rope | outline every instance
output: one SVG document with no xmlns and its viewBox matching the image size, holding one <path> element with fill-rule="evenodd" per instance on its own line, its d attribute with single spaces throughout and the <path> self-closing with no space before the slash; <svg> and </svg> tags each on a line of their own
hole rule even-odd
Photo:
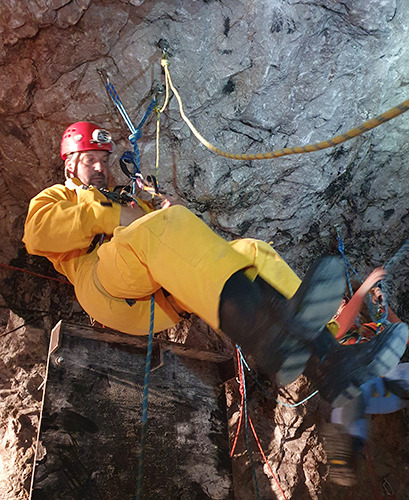
<svg viewBox="0 0 409 500">
<path fill-rule="evenodd" d="M 169 71 L 169 62 L 167 58 L 162 58 L 161 64 L 165 72 L 166 87 L 170 86 L 178 102 L 181 116 L 197 139 L 207 148 L 218 155 L 237 160 L 258 160 L 271 159 L 284 156 L 313 152 L 333 147 L 347 141 L 368 131 L 404 113 L 409 110 L 409 99 L 387 111 L 375 117 L 359 126 L 333 138 L 314 144 L 298 147 L 286 148 L 270 152 L 255 154 L 236 154 L 224 151 L 214 146 L 203 137 L 195 128 L 184 112 L 181 98 L 172 82 Z"/>
<path fill-rule="evenodd" d="M 140 500 L 142 498 L 143 484 L 143 473 L 146 444 L 148 417 L 148 403 L 149 383 L 149 379 L 151 362 L 153 341 L 154 319 L 154 313 L 155 299 L 153 293 L 151 297 L 150 319 L 149 336 L 145 369 L 144 384 L 142 406 L 142 422 L 140 448 L 137 484 L 136 500 Z"/>
<path fill-rule="evenodd" d="M 135 128 L 118 95 L 114 87 L 110 82 L 109 78 L 106 72 L 102 70 L 97 70 L 102 78 L 106 80 L 106 89 L 113 102 L 124 120 L 130 131 L 132 135 L 136 132 Z"/>
<path fill-rule="evenodd" d="M 336 228 L 338 245 L 338 250 L 340 253 L 344 262 L 345 270 L 350 297 L 352 297 L 353 293 L 348 267 L 352 270 L 357 277 L 360 282 L 362 283 L 362 281 L 355 270 L 349 262 L 345 255 L 344 248 L 344 244 L 338 228 Z"/>
<path fill-rule="evenodd" d="M 258 446 L 261 454 L 275 482 L 283 496 L 284 500 L 287 500 L 286 496 L 279 483 L 268 461 L 262 448 L 259 440 L 253 425 L 251 418 L 249 418 L 249 422 L 255 439 Z"/>
<path fill-rule="evenodd" d="M 238 360 L 239 378 L 239 390 L 241 397 L 240 408 L 240 412 L 238 425 L 235 437 L 233 441 L 232 448 L 231 447 L 230 457 L 233 457 L 237 442 L 240 432 L 242 423 L 244 408 L 244 394 L 243 387 L 241 383 L 240 374 L 240 364 Z M 239 347 L 236 347 L 237 351 L 237 356 L 239 360 L 238 348 Z"/>
<path fill-rule="evenodd" d="M 29 270 L 16 267 L 0 263 L 0 267 L 6 268 L 6 269 L 18 271 L 46 279 L 56 281 L 60 283 L 67 284 L 71 285 L 72 284 L 68 281 L 44 275 L 30 271 Z"/>
<path fill-rule="evenodd" d="M 242 357 L 240 348 L 237 347 L 238 360 L 240 385 L 242 389 L 244 396 L 243 400 L 244 402 L 244 413 L 245 431 L 245 435 L 246 445 L 248 453 L 251 469 L 255 490 L 255 494 L 256 500 L 260 499 L 258 485 L 252 453 L 250 447 L 248 428 L 247 400 L 245 380 Z"/>
<path fill-rule="evenodd" d="M 131 178 L 132 184 L 132 194 L 136 195 L 136 185 L 142 189 L 143 189 L 142 185 L 139 185 L 141 180 L 140 169 L 140 154 L 137 142 L 142 136 L 142 128 L 150 114 L 157 104 L 157 100 L 156 95 L 151 101 L 147 109 L 137 127 L 135 127 L 126 110 L 107 74 L 104 70 L 97 70 L 104 82 L 108 94 L 124 120 L 131 133 L 128 138 L 133 146 L 133 153 L 125 152 L 120 159 L 120 163 L 122 171 Z M 133 163 L 133 173 L 129 172 L 126 166 L 126 163 Z"/>
<path fill-rule="evenodd" d="M 299 406 L 305 403 L 314 396 L 318 394 L 319 390 L 316 390 L 309 395 L 301 401 L 291 404 L 284 402 L 281 401 L 270 395 L 258 380 L 255 376 L 254 379 L 256 383 L 260 388 L 267 398 L 272 399 L 278 404 L 285 407 L 290 408 L 294 408 Z"/>
<path fill-rule="evenodd" d="M 384 269 L 387 270 L 395 265 L 404 255 L 406 253 L 409 251 L 409 238 L 408 238 L 401 247 L 391 259 L 384 265 Z"/>
<path fill-rule="evenodd" d="M 240 415 L 236 434 L 230 455 L 232 457 L 234 453 L 241 427 L 244 413 L 246 423 L 249 422 L 254 437 L 263 459 L 279 489 L 283 496 L 284 500 L 287 500 L 285 494 L 280 485 L 269 463 L 261 445 L 250 416 L 247 413 L 246 390 L 245 379 L 243 365 L 245 365 L 248 370 L 250 370 L 239 346 L 236 346 L 238 364 L 239 380 L 239 389 L 241 396 Z M 246 444 L 252 468 L 253 480 L 254 478 L 256 489 L 256 496 L 258 499 L 258 489 L 256 477 L 248 440 L 248 436 L 246 434 Z"/>
<path fill-rule="evenodd" d="M 160 147 L 159 149 L 160 128 L 160 111 L 157 111 L 157 119 L 156 126 L 157 124 L 156 131 L 156 150 L 155 171 L 155 175 L 156 179 L 158 179 L 159 165 Z"/>
<path fill-rule="evenodd" d="M 134 133 L 129 136 L 130 141 L 133 146 L 133 172 L 131 176 L 132 182 L 132 194 L 136 195 L 136 187 L 138 184 L 138 178 L 140 175 L 140 155 L 139 148 L 137 142 L 142 136 L 142 128 L 147 119 L 157 103 L 156 97 L 151 100 L 151 101 L 146 111 L 138 125 Z"/>
<path fill-rule="evenodd" d="M 51 313 L 45 313 L 38 317 L 37 317 L 25 322 L 21 325 L 13 329 L 0 333 L 0 337 L 2 337 L 19 330 L 20 329 L 47 316 L 51 315 Z"/>
<path fill-rule="evenodd" d="M 270 395 L 259 381 L 254 375 L 253 378 L 256 383 L 265 395 L 270 399 L 272 399 L 277 403 L 281 405 L 289 408 L 293 408 L 299 406 L 307 401 L 317 394 L 318 394 L 319 391 L 317 390 L 312 393 L 304 399 L 302 401 L 292 404 L 290 404 L 280 401 L 274 397 Z M 241 349 L 240 351 L 240 356 L 248 371 L 252 373 L 243 355 Z"/>
<path fill-rule="evenodd" d="M 365 453 L 366 462 L 369 466 L 369 469 L 372 475 L 372 480 L 371 485 L 373 494 L 373 498 L 377 500 L 383 500 L 383 496 L 380 492 L 378 488 L 379 488 L 378 480 L 373 463 L 371 459 L 368 447 L 367 448 L 367 444 L 364 448 L 364 455 Z"/>
</svg>

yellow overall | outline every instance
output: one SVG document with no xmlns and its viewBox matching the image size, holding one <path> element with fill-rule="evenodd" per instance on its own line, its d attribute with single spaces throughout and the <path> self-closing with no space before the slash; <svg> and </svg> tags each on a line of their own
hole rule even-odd
<svg viewBox="0 0 409 500">
<path fill-rule="evenodd" d="M 120 206 L 108 200 L 95 188 L 82 189 L 77 181 L 69 180 L 68 186 L 56 185 L 44 190 L 31 201 L 25 227 L 24 241 L 29 253 L 47 257 L 58 271 L 65 275 L 74 286 L 78 300 L 85 311 L 102 324 L 129 334 L 143 335 L 148 333 L 150 314 L 150 295 L 155 294 L 155 314 L 154 331 L 161 331 L 176 324 L 181 319 L 166 297 L 169 293 L 180 308 L 198 315 L 216 331 L 219 327 L 218 309 L 221 291 L 228 278 L 238 270 L 245 270 L 250 280 L 259 275 L 287 298 L 293 296 L 301 281 L 271 246 L 259 240 L 245 239 L 228 242 L 217 235 L 188 209 L 176 205 L 147 214 L 126 227 L 119 226 Z M 87 254 L 93 238 L 101 232 L 113 237 Z M 135 299 L 135 304 L 130 307 L 124 298 Z"/>
</svg>

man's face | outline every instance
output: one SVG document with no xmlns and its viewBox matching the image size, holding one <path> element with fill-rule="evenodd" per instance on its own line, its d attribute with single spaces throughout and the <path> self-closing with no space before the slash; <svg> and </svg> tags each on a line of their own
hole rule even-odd
<svg viewBox="0 0 409 500">
<path fill-rule="evenodd" d="M 71 176 L 78 178 L 85 186 L 93 186 L 97 188 L 106 188 L 108 180 L 110 154 L 105 151 L 91 150 L 93 151 L 80 152 L 78 156 L 66 161 L 66 169 Z"/>
</svg>

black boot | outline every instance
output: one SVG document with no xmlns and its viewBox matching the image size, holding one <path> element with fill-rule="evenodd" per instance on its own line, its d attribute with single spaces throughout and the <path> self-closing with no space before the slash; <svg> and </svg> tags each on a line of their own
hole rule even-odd
<svg viewBox="0 0 409 500">
<path fill-rule="evenodd" d="M 221 296 L 219 313 L 221 330 L 243 348 L 244 353 L 253 357 L 258 367 L 268 376 L 277 375 L 279 383 L 284 385 L 293 381 L 302 373 L 311 354 L 312 342 L 317 336 L 320 330 L 336 311 L 340 303 L 345 286 L 343 266 L 339 259 L 334 257 L 325 257 L 316 262 L 307 274 L 299 290 L 291 300 L 287 300 L 278 292 L 259 277 L 252 284 L 242 272 L 235 273 L 226 283 Z"/>
<path fill-rule="evenodd" d="M 360 386 L 370 379 L 384 374 L 397 365 L 405 350 L 408 337 L 408 326 L 403 323 L 391 323 L 380 334 L 370 341 L 359 344 L 349 345 L 340 345 L 329 331 L 324 329 L 313 342 L 313 353 L 304 372 L 307 377 L 315 384 L 322 397 L 335 406 L 342 406 L 359 395 L 361 391 Z"/>
<path fill-rule="evenodd" d="M 251 282 L 241 271 L 233 275 L 226 283 L 221 295 L 219 311 L 220 323 L 220 328 L 232 341 L 240 346 L 246 356 L 251 356 L 260 370 L 270 378 L 279 372 L 286 360 L 291 359 L 291 366 L 285 366 L 286 378 L 292 381 L 302 373 L 311 354 L 304 341 L 293 338 L 290 334 L 291 330 L 289 326 L 291 318 L 287 300 L 273 288 L 258 278 L 255 282 Z"/>
</svg>

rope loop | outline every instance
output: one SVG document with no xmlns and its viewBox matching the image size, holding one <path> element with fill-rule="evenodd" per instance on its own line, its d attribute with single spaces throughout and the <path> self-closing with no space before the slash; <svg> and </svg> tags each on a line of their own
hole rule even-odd
<svg viewBox="0 0 409 500">
<path fill-rule="evenodd" d="M 170 86 L 178 102 L 180 115 L 196 138 L 208 149 L 217 155 L 236 160 L 258 160 L 273 159 L 278 157 L 319 151 L 337 146 L 337 145 L 350 140 L 404 113 L 409 110 L 409 99 L 389 110 L 369 120 L 361 125 L 342 134 L 320 142 L 313 144 L 282 149 L 269 152 L 253 154 L 237 154 L 225 151 L 215 146 L 205 139 L 197 130 L 192 123 L 184 113 L 182 100 L 177 90 L 173 84 L 170 76 L 168 55 L 166 53 L 161 60 L 161 66 L 163 67 L 165 74 L 166 87 Z"/>
</svg>

